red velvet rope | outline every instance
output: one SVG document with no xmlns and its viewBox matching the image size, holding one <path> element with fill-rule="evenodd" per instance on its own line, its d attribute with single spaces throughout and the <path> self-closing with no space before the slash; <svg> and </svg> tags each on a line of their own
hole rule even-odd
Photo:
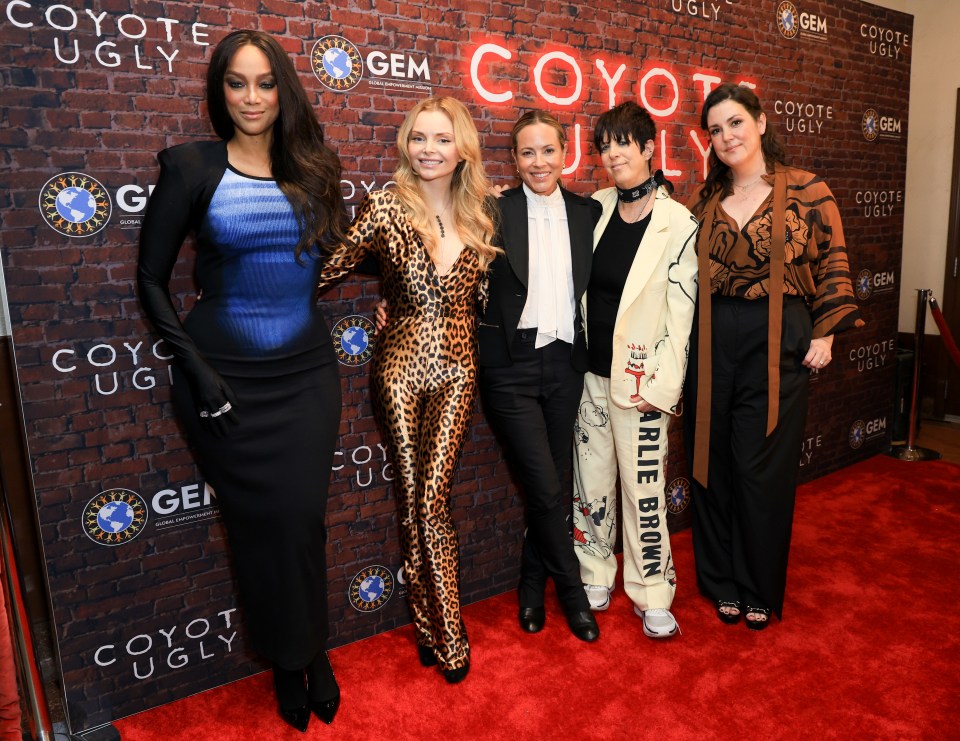
<svg viewBox="0 0 960 741">
<path fill-rule="evenodd" d="M 932 314 L 935 321 L 939 329 L 941 337 L 955 366 L 960 367 L 960 353 L 935 298 L 932 295 L 929 300 Z"/>
</svg>

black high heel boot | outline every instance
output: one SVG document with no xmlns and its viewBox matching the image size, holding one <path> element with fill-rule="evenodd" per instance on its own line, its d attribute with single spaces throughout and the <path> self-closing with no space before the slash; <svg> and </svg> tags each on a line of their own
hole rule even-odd
<svg viewBox="0 0 960 741">
<path fill-rule="evenodd" d="M 341 697 L 339 688 L 331 665 L 325 651 L 322 651 L 306 668 L 308 688 L 309 709 L 326 724 L 331 724 L 339 708 Z"/>
<path fill-rule="evenodd" d="M 417 644 L 418 658 L 422 666 L 427 667 L 432 667 L 438 665 L 438 660 L 435 651 L 433 647 Z"/>
<path fill-rule="evenodd" d="M 303 670 L 286 670 L 274 664 L 273 672 L 274 687 L 279 707 L 279 714 L 284 721 L 299 731 L 305 733 L 309 724 L 310 709 L 307 705 L 307 695 Z"/>
</svg>

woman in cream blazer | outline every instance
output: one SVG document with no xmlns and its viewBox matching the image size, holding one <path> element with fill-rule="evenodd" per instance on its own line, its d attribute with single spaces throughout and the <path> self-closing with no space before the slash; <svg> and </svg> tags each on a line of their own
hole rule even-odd
<svg viewBox="0 0 960 741">
<path fill-rule="evenodd" d="M 617 535 L 617 481 L 619 476 L 624 505 L 623 517 L 624 587 L 648 637 L 665 638 L 676 634 L 678 625 L 670 610 L 676 585 L 667 527 L 664 472 L 669 415 L 676 414 L 688 355 L 688 342 L 695 309 L 697 266 L 695 243 L 697 224 L 687 209 L 670 198 L 671 187 L 660 172 L 650 173 L 656 127 L 646 111 L 630 100 L 600 116 L 594 138 L 602 160 L 617 186 L 594 194 L 604 211 L 594 231 L 594 259 L 584 309 L 589 360 L 575 431 L 574 500 L 573 518 L 575 543 L 581 574 L 592 609 L 606 610 L 615 584 L 617 564 L 613 551 Z"/>
</svg>

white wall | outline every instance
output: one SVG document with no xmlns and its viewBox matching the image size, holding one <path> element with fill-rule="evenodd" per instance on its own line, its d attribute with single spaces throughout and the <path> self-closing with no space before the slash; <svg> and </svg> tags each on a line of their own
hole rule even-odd
<svg viewBox="0 0 960 741">
<path fill-rule="evenodd" d="M 942 304 L 943 295 L 957 97 L 960 86 L 960 2 L 954 0 L 871 0 L 872 4 L 915 15 L 912 43 L 910 103 L 909 109 L 903 259 L 900 280 L 901 295 L 898 331 L 913 333 L 916 316 L 916 289 L 929 288 Z M 933 322 L 926 322 L 927 334 L 937 334 L 937 328 Z"/>
</svg>

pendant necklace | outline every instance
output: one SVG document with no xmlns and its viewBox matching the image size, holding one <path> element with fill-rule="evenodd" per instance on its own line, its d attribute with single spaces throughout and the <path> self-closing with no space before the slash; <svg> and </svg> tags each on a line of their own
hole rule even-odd
<svg viewBox="0 0 960 741">
<path fill-rule="evenodd" d="M 733 186 L 736 193 L 738 190 L 740 195 L 745 197 L 748 191 L 761 181 L 763 179 L 763 175 L 759 175 L 756 179 L 749 183 L 745 185 L 739 185 L 733 182 Z"/>
<path fill-rule="evenodd" d="M 445 239 L 445 227 L 440 214 L 445 214 L 450 207 L 450 202 L 448 202 L 440 213 L 435 213 L 435 217 L 438 225 L 441 239 Z"/>
</svg>

